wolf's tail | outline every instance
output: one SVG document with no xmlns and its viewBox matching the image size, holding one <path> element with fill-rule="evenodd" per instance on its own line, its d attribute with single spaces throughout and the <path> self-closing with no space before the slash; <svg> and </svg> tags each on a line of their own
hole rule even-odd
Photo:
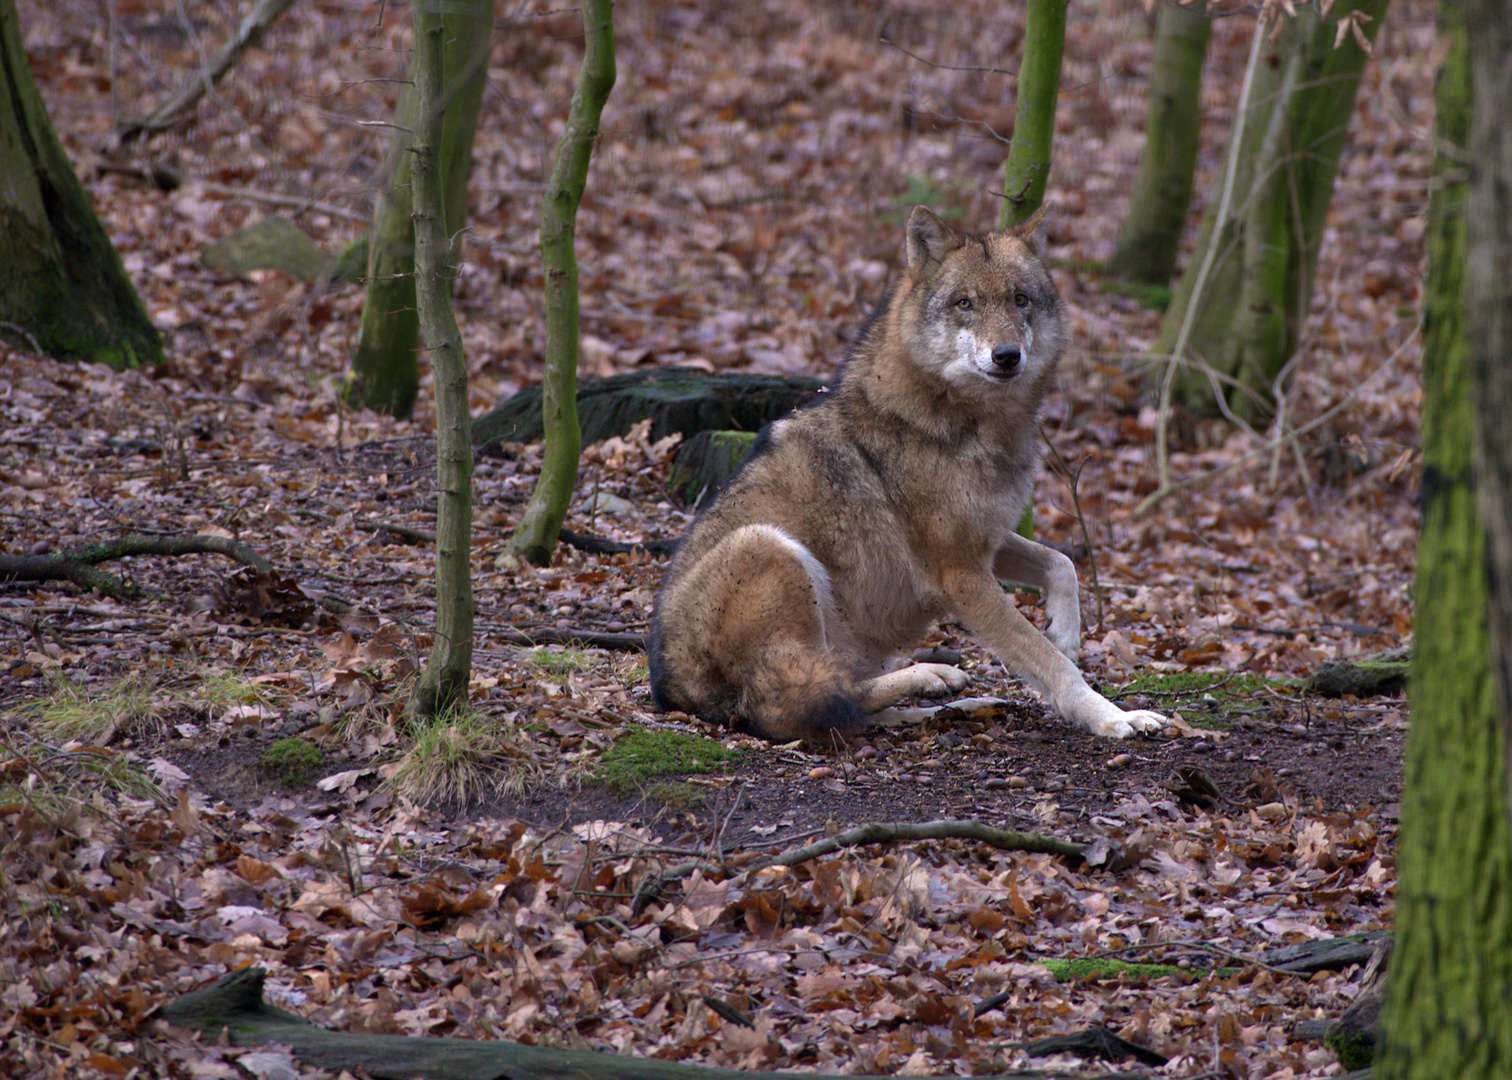
<svg viewBox="0 0 1512 1080">
<path fill-rule="evenodd" d="M 800 739 L 819 741 L 862 726 L 865 716 L 848 672 L 832 652 L 814 650 L 804 642 L 771 643 L 753 665 L 743 684 L 743 692 L 735 710 L 738 723 L 759 735 L 779 742 Z"/>
</svg>

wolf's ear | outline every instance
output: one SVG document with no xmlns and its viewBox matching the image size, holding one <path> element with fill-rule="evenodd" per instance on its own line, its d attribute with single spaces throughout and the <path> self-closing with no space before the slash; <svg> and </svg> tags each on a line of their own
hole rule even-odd
<svg viewBox="0 0 1512 1080">
<path fill-rule="evenodd" d="M 1030 218 L 1009 230 L 1011 234 L 1018 237 L 1028 244 L 1038 258 L 1044 259 L 1046 255 L 1048 227 L 1053 214 L 1053 207 L 1047 203 L 1041 205 Z"/>
<path fill-rule="evenodd" d="M 923 205 L 916 207 L 911 213 L 906 226 L 906 252 L 909 271 L 917 276 L 931 265 L 939 262 L 962 242 L 960 234 Z"/>
</svg>

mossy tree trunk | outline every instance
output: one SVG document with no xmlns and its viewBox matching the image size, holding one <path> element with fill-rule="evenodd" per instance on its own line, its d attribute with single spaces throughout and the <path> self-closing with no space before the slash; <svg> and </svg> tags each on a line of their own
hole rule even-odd
<svg viewBox="0 0 1512 1080">
<path fill-rule="evenodd" d="M 550 563 L 577 479 L 581 437 L 575 402 L 579 338 L 578 274 L 574 248 L 576 214 L 585 186 L 592 150 L 598 137 L 600 117 L 616 78 L 612 0 L 584 0 L 582 7 L 585 35 L 585 56 L 542 205 L 540 242 L 545 273 L 546 346 L 543 391 L 544 446 L 541 472 L 521 522 L 509 543 L 508 555 L 539 565 Z"/>
<path fill-rule="evenodd" d="M 14 0 L 0 0 L 0 237 L 4 237 L 5 258 L 0 259 L 0 335 L 20 348 L 33 348 L 61 358 L 101 361 L 123 369 L 162 361 L 161 342 L 54 131 L 30 71 Z"/>
<path fill-rule="evenodd" d="M 1016 82 L 1014 129 L 1004 170 L 1004 198 L 998 228 L 1007 229 L 1027 221 L 1043 204 L 1050 166 L 1065 34 L 1067 0 L 1028 0 L 1024 48 Z M 1033 506 L 1026 507 L 1017 529 L 1019 534 L 1033 538 Z"/>
<path fill-rule="evenodd" d="M 348 404 L 399 417 L 411 415 L 418 390 L 419 315 L 416 308 L 414 208 L 411 143 L 417 118 L 415 91 L 407 87 L 396 109 L 396 126 L 386 157 L 369 240 L 367 290 L 345 394 Z M 440 176 L 446 234 L 458 239 L 447 251 L 447 277 L 454 277 L 461 255 L 460 233 L 465 224 L 465 199 L 475 133 L 486 76 L 493 8 L 490 0 L 452 0 L 441 12 L 445 93 L 439 149 Z"/>
<path fill-rule="evenodd" d="M 1111 276 L 1164 288 L 1173 278 L 1191 201 L 1199 146 L 1201 74 L 1211 34 L 1212 21 L 1201 6 L 1186 7 L 1167 2 L 1160 7 L 1148 91 L 1144 147 L 1129 204 L 1109 267 Z"/>
<path fill-rule="evenodd" d="M 1477 223 L 1468 241 L 1468 332 L 1476 418 L 1478 487 L 1481 517 L 1487 529 L 1490 626 L 1494 660 L 1492 673 L 1499 689 L 1508 787 L 1507 812 L 1512 816 L 1512 365 L 1512 276 L 1507 272 L 1512 263 L 1512 134 L 1506 126 L 1505 105 L 1512 93 L 1512 12 L 1502 3 L 1472 0 L 1464 5 L 1477 32 L 1470 46 L 1472 99 L 1487 105 L 1475 110 L 1469 144 L 1474 153 L 1468 219 Z"/>
<path fill-rule="evenodd" d="M 1049 173 L 1064 43 L 1067 0 L 1028 0 L 1024 49 L 1016 82 L 1014 128 L 1004 172 L 1004 198 L 999 227 L 1005 229 L 1024 222 L 1042 205 Z"/>
<path fill-rule="evenodd" d="M 1507 641 L 1491 631 L 1488 613 L 1506 605 L 1488 586 L 1501 571 L 1490 558 L 1486 534 L 1505 536 L 1512 523 L 1486 514 L 1506 492 L 1477 505 L 1491 474 L 1475 467 L 1475 422 L 1481 370 L 1495 364 L 1498 399 L 1506 400 L 1506 328 L 1512 315 L 1504 268 L 1512 253 L 1507 220 L 1486 221 L 1487 203 L 1472 197 L 1467 216 L 1466 146 L 1475 147 L 1477 187 L 1499 188 L 1500 214 L 1512 214 L 1505 201 L 1512 163 L 1490 160 L 1484 123 L 1501 112 L 1512 56 L 1504 11 L 1496 5 L 1473 5 L 1471 58 L 1482 45 L 1497 55 L 1501 82 L 1474 81 L 1474 101 L 1493 102 L 1471 131 L 1472 100 L 1464 26 L 1457 5 L 1445 3 L 1438 10 L 1454 44 L 1439 77 L 1436 142 L 1452 151 L 1437 158 L 1431 198 L 1424 362 L 1422 526 L 1416 585 L 1415 663 L 1411 680 L 1412 724 L 1408 742 L 1398 855 L 1397 924 L 1383 1025 L 1384 1047 L 1373 1076 L 1390 1080 L 1491 1080 L 1512 1075 L 1512 826 L 1509 822 L 1507 692 L 1498 696 L 1496 676 L 1509 670 Z M 1481 430 L 1504 460 L 1512 446 L 1505 412 Z M 1497 326 L 1502 337 L 1499 353 L 1485 351 Z M 1500 154 L 1506 154 L 1506 136 L 1494 136 Z M 1476 239 L 1467 239 L 1470 219 L 1477 220 Z"/>
<path fill-rule="evenodd" d="M 1253 53 L 1247 112 L 1236 121 L 1235 134 L 1241 141 L 1217 180 L 1215 191 L 1229 190 L 1232 197 L 1210 199 L 1195 253 L 1180 281 L 1152 351 L 1175 364 L 1175 397 L 1199 415 L 1226 411 L 1249 423 L 1273 413 L 1281 372 L 1297 352 L 1311 300 L 1312 282 L 1329 204 L 1356 92 L 1368 56 L 1350 33 L 1335 47 L 1338 20 L 1364 14 L 1361 32 L 1368 42 L 1379 27 L 1388 0 L 1361 0 L 1333 5 L 1326 20 L 1299 4 L 1296 18 L 1283 21 L 1279 34 Z"/>
<path fill-rule="evenodd" d="M 437 416 L 436 626 L 431 656 L 410 704 L 412 713 L 425 717 L 467 702 L 473 644 L 474 601 L 470 574 L 472 461 L 466 365 L 451 302 L 451 283 L 456 261 L 453 248 L 459 239 L 446 221 L 442 151 L 446 136 L 442 116 L 447 103 L 446 38 L 455 31 L 442 14 L 454 0 L 413 0 L 414 42 L 412 65 L 416 106 L 411 168 L 414 206 L 415 278 L 420 335 L 432 366 Z"/>
</svg>

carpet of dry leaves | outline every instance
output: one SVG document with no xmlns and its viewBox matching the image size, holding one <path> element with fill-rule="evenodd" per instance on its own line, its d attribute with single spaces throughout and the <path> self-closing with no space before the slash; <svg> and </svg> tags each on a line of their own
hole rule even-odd
<svg viewBox="0 0 1512 1080">
<path fill-rule="evenodd" d="M 0 549 L 38 555 L 124 532 L 237 537 L 279 567 L 275 586 L 253 584 L 217 555 L 110 563 L 148 591 L 144 601 L 110 601 L 62 583 L 0 585 L 0 821 L 0 1073 L 13 1077 L 319 1075 L 164 1027 L 152 1010 L 233 967 L 264 964 L 278 1003 L 341 1030 L 506 1039 L 747 1068 L 949 1076 L 1038 1065 L 1175 1077 L 1322 1077 L 1341 1071 L 1328 1050 L 1293 1036 L 1295 1023 L 1339 1012 L 1357 992 L 1356 970 L 1296 978 L 1253 963 L 1265 947 L 1389 925 L 1403 702 L 1319 702 L 1280 688 L 1227 718 L 1231 727 L 1119 747 L 1066 733 L 952 627 L 930 643 L 960 649 L 981 693 L 1008 701 L 826 755 L 752 745 L 700 809 L 674 812 L 579 785 L 597 752 L 650 714 L 638 655 L 591 651 L 576 671 L 549 671 L 505 634 L 553 627 L 643 631 L 662 562 L 655 556 L 562 554 L 550 569 L 498 572 L 493 559 L 530 493 L 538 447 L 479 459 L 476 492 L 477 706 L 507 729 L 517 791 L 452 815 L 406 802 L 380 783 L 406 740 L 396 714 L 432 622 L 430 401 L 406 423 L 341 412 L 334 392 L 355 338 L 360 292 L 311 288 L 271 271 L 232 280 L 198 264 L 200 248 L 265 215 L 287 214 L 332 252 L 360 233 L 369 208 L 408 38 L 405 4 L 304 0 L 183 125 L 128 158 L 98 153 L 115 115 L 141 114 L 189 77 L 250 3 L 19 1 L 28 52 L 53 118 L 169 348 L 162 370 L 119 374 L 0 350 Z M 1053 248 L 1075 340 L 1046 430 L 1061 465 L 1041 480 L 1036 524 L 1045 539 L 1095 554 L 1099 599 L 1088 588 L 1086 668 L 1114 689 L 1138 671 L 1204 669 L 1281 677 L 1410 640 L 1419 401 L 1417 336 L 1435 49 L 1431 4 L 1393 4 L 1352 125 L 1306 338 L 1277 429 L 1255 433 L 1175 421 L 1175 475 L 1195 481 L 1143 518 L 1131 511 L 1153 489 L 1155 412 L 1140 391 L 1141 355 L 1158 317 L 1101 281 L 1140 150 L 1152 18 L 1129 2 L 1073 8 L 1055 143 Z M 916 200 L 992 223 L 1022 32 L 1019 10 L 986 1 L 626 3 L 616 14 L 620 71 L 579 221 L 586 375 L 653 365 L 826 374 L 898 263 L 900 222 Z M 534 245 L 539 195 L 582 52 L 575 9 L 528 0 L 501 13 L 477 147 L 458 305 L 478 412 L 539 376 L 541 271 Z M 856 820 L 961 816 L 1115 846 L 1125 857 L 1096 867 L 957 841 L 852 850 L 792 868 L 745 872 L 749 859 Z M 664 495 L 667 448 L 633 436 L 589 449 L 571 527 L 621 539 L 676 536 L 688 517 Z M 87 692 L 129 674 L 151 686 L 151 708 L 95 747 L 41 738 L 28 708 L 66 677 Z M 1250 24 L 1242 13 L 1219 20 L 1205 86 L 1201 191 L 1212 177 L 1233 107 Z M 1161 1068 L 1031 1058 L 1017 1043 L 1103 1024 L 1170 1057 Z M 254 766 L 270 740 L 296 734 L 323 740 L 331 763 L 320 785 L 286 789 Z M 1056 981 L 1036 959 L 1101 956 L 1180 963 L 1183 974 Z M 636 911 L 630 899 L 650 875 L 687 858 L 725 860 Z M 1223 798 L 1195 809 L 1161 780 L 1184 763 L 1209 770 Z M 155 791 L 83 783 L 84 765 L 140 765 Z M 264 696 L 208 705 L 198 688 L 230 672 Z M 142 180 L 142 165 L 172 165 L 187 182 L 168 192 Z M 1202 701 L 1156 701 L 1192 720 Z"/>
</svg>

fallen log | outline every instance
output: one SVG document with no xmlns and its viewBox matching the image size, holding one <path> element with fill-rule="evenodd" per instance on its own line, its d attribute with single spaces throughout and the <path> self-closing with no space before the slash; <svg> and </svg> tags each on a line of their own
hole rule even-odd
<svg viewBox="0 0 1512 1080">
<path fill-rule="evenodd" d="M 1310 974 L 1325 970 L 1338 970 L 1353 964 L 1364 964 L 1371 960 L 1378 946 L 1384 941 L 1390 941 L 1391 934 L 1384 931 L 1369 931 L 1342 937 L 1317 940 L 1267 949 L 1261 955 L 1261 961 L 1271 969 L 1300 974 Z"/>
<path fill-rule="evenodd" d="M 558 1050 L 503 1041 L 333 1032 L 313 1025 L 296 1014 L 267 1003 L 263 997 L 265 970 L 248 966 L 164 1006 L 158 1015 L 173 1025 L 198 1030 L 213 1040 L 225 1036 L 234 1046 L 283 1045 L 302 1063 L 328 1069 L 363 1073 L 379 1080 L 674 1080 L 787 1080 L 791 1073 L 739 1071 L 603 1052 Z M 1094 1074 L 1058 1071 L 1023 1070 L 996 1077 L 1000 1080 L 1092 1080 Z M 1097 1080 L 1140 1080 L 1135 1074 L 1097 1072 Z M 859 1080 L 884 1080 L 879 1075 Z"/>
</svg>

